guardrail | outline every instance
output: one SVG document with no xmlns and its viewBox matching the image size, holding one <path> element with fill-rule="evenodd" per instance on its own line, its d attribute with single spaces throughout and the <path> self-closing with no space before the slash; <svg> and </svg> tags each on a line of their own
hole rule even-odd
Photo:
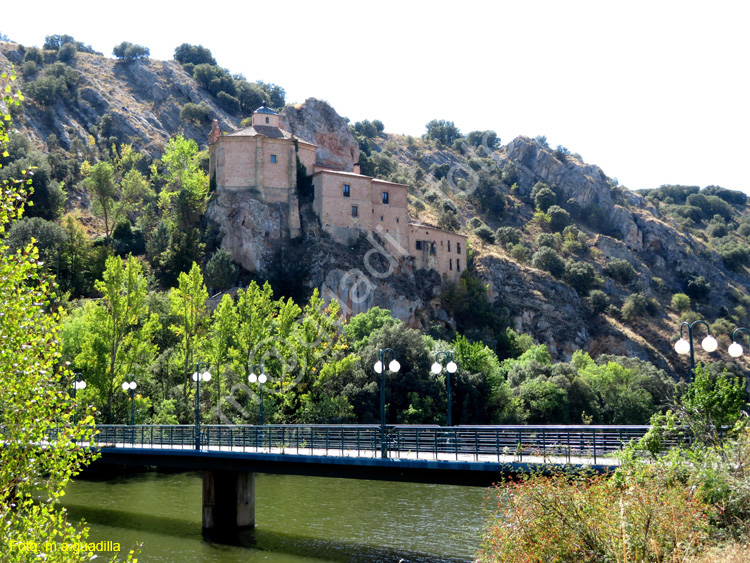
<svg viewBox="0 0 750 563">
<path fill-rule="evenodd" d="M 379 457 L 385 442 L 386 457 L 398 459 L 421 459 L 507 462 L 535 458 L 557 463 L 572 463 L 579 459 L 590 459 L 594 463 L 619 451 L 628 443 L 643 436 L 650 426 L 457 426 L 453 427 L 398 425 L 387 426 L 385 431 L 378 425 L 202 425 L 199 449 L 211 451 L 276 453 L 358 457 Z M 92 446 L 101 447 L 133 447 L 167 449 L 196 449 L 195 425 L 98 425 Z"/>
</svg>

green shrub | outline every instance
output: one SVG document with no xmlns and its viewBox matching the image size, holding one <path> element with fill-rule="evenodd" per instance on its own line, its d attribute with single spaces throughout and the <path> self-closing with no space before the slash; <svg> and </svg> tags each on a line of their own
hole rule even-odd
<svg viewBox="0 0 750 563">
<path fill-rule="evenodd" d="M 130 62 L 137 60 L 146 59 L 150 56 L 150 48 L 127 42 L 123 42 L 113 48 L 113 55 L 121 61 Z"/>
<path fill-rule="evenodd" d="M 561 278 L 565 271 L 565 261 L 560 257 L 556 251 L 548 247 L 541 247 L 532 257 L 531 263 L 534 268 L 540 269 L 548 272 L 556 278 Z"/>
<path fill-rule="evenodd" d="M 592 290 L 589 295 L 588 301 L 593 313 L 598 314 L 603 313 L 609 306 L 609 299 L 606 293 L 600 290 Z"/>
<path fill-rule="evenodd" d="M 205 268 L 205 282 L 208 288 L 213 291 L 220 291 L 228 289 L 236 285 L 239 273 L 239 268 L 235 265 L 229 252 L 223 249 L 219 249 L 208 261 Z"/>
<path fill-rule="evenodd" d="M 603 269 L 605 274 L 619 282 L 626 285 L 633 281 L 635 275 L 635 271 L 632 265 L 627 260 L 621 259 L 610 259 Z"/>
<path fill-rule="evenodd" d="M 482 225 L 474 229 L 474 234 L 484 242 L 490 244 L 495 244 L 495 236 L 493 232 L 487 225 Z"/>
<path fill-rule="evenodd" d="M 520 263 L 524 264 L 528 263 L 530 256 L 530 251 L 524 244 L 518 243 L 511 248 L 510 252 L 510 256 L 516 261 Z"/>
<path fill-rule="evenodd" d="M 547 212 L 548 209 L 557 203 L 557 195 L 548 187 L 542 187 L 533 197 L 533 199 L 536 209 L 543 212 Z"/>
<path fill-rule="evenodd" d="M 445 230 L 453 232 L 457 232 L 460 228 L 460 223 L 457 216 L 455 212 L 447 210 L 444 210 L 440 215 L 438 219 L 438 227 Z"/>
<path fill-rule="evenodd" d="M 728 236 L 728 230 L 725 224 L 711 224 L 707 229 L 708 235 L 713 238 L 722 238 Z"/>
<path fill-rule="evenodd" d="M 497 229 L 495 234 L 496 240 L 501 244 L 506 245 L 515 245 L 519 243 L 522 239 L 522 234 L 520 230 L 516 228 L 508 226 L 504 226 Z"/>
<path fill-rule="evenodd" d="M 554 232 L 560 232 L 571 223 L 570 213 L 557 205 L 553 205 L 547 209 L 547 214 L 550 219 L 549 227 Z"/>
<path fill-rule="evenodd" d="M 563 276 L 563 280 L 576 290 L 578 294 L 583 296 L 588 294 L 591 289 L 596 285 L 596 273 L 591 263 L 570 261 L 565 264 L 565 271 Z"/>
<path fill-rule="evenodd" d="M 627 297 L 622 308 L 622 318 L 627 321 L 632 321 L 639 317 L 655 314 L 659 309 L 658 301 L 646 298 L 643 294 L 637 293 L 639 294 L 633 294 Z"/>
<path fill-rule="evenodd" d="M 703 276 L 698 276 L 696 277 L 689 277 L 685 289 L 685 293 L 692 299 L 701 301 L 710 295 L 711 286 Z"/>
<path fill-rule="evenodd" d="M 689 310 L 691 306 L 690 297 L 683 293 L 677 293 L 672 296 L 671 302 L 671 307 L 681 314 Z"/>
<path fill-rule="evenodd" d="M 205 64 L 216 65 L 217 62 L 212 55 L 210 50 L 202 46 L 183 43 L 175 49 L 174 58 L 183 65 L 190 64 L 196 66 L 200 64 Z"/>
<path fill-rule="evenodd" d="M 536 244 L 538 248 L 545 247 L 549 247 L 555 249 L 557 248 L 559 243 L 558 239 L 554 234 L 548 233 L 542 233 L 536 237 Z"/>
<path fill-rule="evenodd" d="M 439 145 L 448 146 L 452 145 L 454 141 L 462 137 L 460 132 L 453 122 L 442 120 L 431 120 L 426 126 L 427 131 L 424 137 L 438 143 Z"/>
<path fill-rule="evenodd" d="M 750 266 L 750 248 L 745 244 L 736 241 L 732 241 L 722 245 L 719 249 L 719 253 L 726 267 L 731 270 L 737 272 L 742 271 L 745 266 Z"/>
<path fill-rule="evenodd" d="M 205 101 L 201 101 L 198 105 L 190 102 L 185 104 L 180 112 L 180 118 L 187 121 L 191 121 L 199 125 L 208 119 L 211 109 Z"/>
</svg>

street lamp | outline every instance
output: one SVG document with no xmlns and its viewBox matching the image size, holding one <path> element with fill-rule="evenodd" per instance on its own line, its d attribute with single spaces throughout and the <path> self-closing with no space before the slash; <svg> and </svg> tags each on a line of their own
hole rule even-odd
<svg viewBox="0 0 750 563">
<path fill-rule="evenodd" d="M 134 374 L 128 374 L 130 381 L 126 381 L 122 383 L 121 387 L 123 391 L 130 394 L 131 408 L 131 412 L 130 425 L 133 426 L 134 424 L 134 393 L 137 386 L 136 382 L 134 380 Z"/>
<path fill-rule="evenodd" d="M 682 322 L 680 328 L 680 339 L 676 342 L 674 347 L 676 352 L 681 355 L 690 354 L 691 378 L 693 374 L 695 366 L 693 340 L 693 327 L 698 324 L 703 324 L 706 326 L 708 335 L 702 340 L 701 345 L 704 350 L 709 353 L 716 351 L 718 347 L 718 343 L 715 338 L 711 335 L 709 324 L 704 320 L 697 320 L 692 323 Z M 688 335 L 687 339 L 683 336 L 684 328 L 687 327 Z"/>
<path fill-rule="evenodd" d="M 208 364 L 204 362 L 198 362 L 196 365 L 196 371 L 192 374 L 192 378 L 196 383 L 195 408 L 195 449 L 200 451 L 200 403 L 199 405 L 200 397 L 200 384 L 201 380 L 207 382 L 211 380 L 211 375 L 208 369 Z M 202 373 L 201 371 L 201 366 L 205 367 Z"/>
<path fill-rule="evenodd" d="M 72 396 L 75 400 L 77 390 L 82 390 L 86 388 L 86 382 L 82 378 L 82 373 L 74 373 L 74 381 L 72 387 Z"/>
<path fill-rule="evenodd" d="M 733 333 L 732 337 L 733 343 L 729 346 L 728 351 L 729 355 L 734 358 L 740 357 L 743 353 L 743 349 L 741 345 L 736 340 L 738 333 L 743 332 L 750 335 L 750 329 L 741 327 L 736 329 Z"/>
<path fill-rule="evenodd" d="M 379 350 L 379 361 L 375 363 L 374 368 L 375 372 L 381 375 L 380 382 L 380 403 L 381 425 L 381 457 L 386 459 L 387 455 L 386 433 L 387 429 L 386 425 L 385 410 L 385 356 L 386 352 L 391 352 L 392 358 L 391 362 L 387 366 L 389 371 L 396 374 L 400 369 L 400 364 L 397 360 L 395 350 L 388 348 Z"/>
<path fill-rule="evenodd" d="M 446 372 L 447 402 L 447 425 L 452 427 L 452 400 L 450 379 L 450 375 L 456 372 L 458 367 L 456 363 L 453 360 L 453 353 L 450 351 L 440 351 L 436 353 L 435 362 L 431 367 L 432 374 L 438 375 L 443 371 L 443 365 L 439 361 L 441 354 L 447 362 L 445 366 Z"/>
<path fill-rule="evenodd" d="M 263 414 L 264 410 L 263 399 L 263 384 L 267 381 L 267 377 L 264 372 L 264 368 L 262 364 L 254 364 L 251 369 L 251 373 L 248 377 L 248 382 L 253 383 L 257 382 L 260 384 L 259 403 L 259 425 L 263 425 Z M 255 367 L 260 368 L 260 374 L 256 375 L 255 371 Z"/>
</svg>

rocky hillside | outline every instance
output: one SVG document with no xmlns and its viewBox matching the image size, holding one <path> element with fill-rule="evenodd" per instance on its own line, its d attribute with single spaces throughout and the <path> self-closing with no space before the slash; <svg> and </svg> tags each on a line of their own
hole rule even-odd
<svg viewBox="0 0 750 563">
<path fill-rule="evenodd" d="M 378 121 L 350 125 L 325 102 L 310 98 L 303 104 L 283 108 L 284 127 L 300 137 L 319 145 L 318 162 L 348 171 L 358 161 L 364 173 L 409 184 L 410 212 L 415 219 L 468 234 L 473 252 L 473 269 L 458 287 L 445 287 L 434 272 L 416 271 L 408 261 L 400 262 L 387 279 L 376 278 L 363 300 L 342 299 L 352 313 L 375 305 L 392 309 L 396 315 L 440 337 L 456 329 L 502 346 L 506 325 L 548 345 L 556 359 L 568 359 L 575 350 L 641 357 L 675 373 L 684 373 L 685 361 L 674 354 L 671 344 L 681 320 L 708 319 L 725 350 L 732 328 L 749 324 L 750 213 L 743 195 L 716 187 L 702 189 L 678 186 L 636 194 L 610 180 L 603 171 L 562 147 L 550 148 L 543 138 L 518 137 L 503 145 L 492 131 L 462 134 L 449 122 L 432 122 L 424 139 L 385 133 Z M 131 144 L 151 161 L 160 157 L 168 140 L 178 132 L 204 146 L 213 118 L 224 131 L 237 129 L 248 114 L 238 90 L 231 101 L 195 80 L 192 66 L 173 61 L 139 60 L 124 62 L 82 52 L 63 62 L 56 51 L 32 52 L 17 44 L 0 43 L 0 69 L 14 64 L 27 97 L 22 109 L 14 115 L 16 128 L 48 159 L 51 187 L 56 182 L 67 198 L 65 205 L 95 235 L 99 226 L 87 213 L 89 202 L 81 186 L 83 162 L 107 158 L 111 145 Z M 358 282 L 352 272 L 365 270 L 363 258 L 378 241 L 363 240 L 356 248 L 343 248 L 327 239 L 302 197 L 303 238 L 289 245 L 274 235 L 274 215 L 255 201 L 225 201 L 215 196 L 205 230 L 209 252 L 228 236 L 248 250 L 241 264 L 251 275 L 271 278 L 289 294 L 307 294 L 316 287 L 332 298 Z M 255 225 L 245 233 L 231 227 L 236 224 Z"/>
</svg>

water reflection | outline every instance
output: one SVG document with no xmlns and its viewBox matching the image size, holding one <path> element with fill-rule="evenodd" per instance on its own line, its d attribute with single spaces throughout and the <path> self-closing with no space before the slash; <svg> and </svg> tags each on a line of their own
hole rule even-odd
<svg viewBox="0 0 750 563">
<path fill-rule="evenodd" d="M 91 525 L 93 539 L 117 541 L 125 548 L 138 541 L 143 542 L 141 562 L 249 563 L 259 561 L 275 563 L 343 562 L 399 562 L 428 563 L 470 561 L 479 543 L 479 533 L 485 518 L 481 507 L 486 493 L 481 488 L 271 475 L 258 475 L 256 479 L 256 527 L 231 537 L 201 536 L 201 479 L 198 473 L 147 473 L 109 479 L 79 480 L 70 487 L 64 501 L 72 519 L 85 518 Z"/>
</svg>

